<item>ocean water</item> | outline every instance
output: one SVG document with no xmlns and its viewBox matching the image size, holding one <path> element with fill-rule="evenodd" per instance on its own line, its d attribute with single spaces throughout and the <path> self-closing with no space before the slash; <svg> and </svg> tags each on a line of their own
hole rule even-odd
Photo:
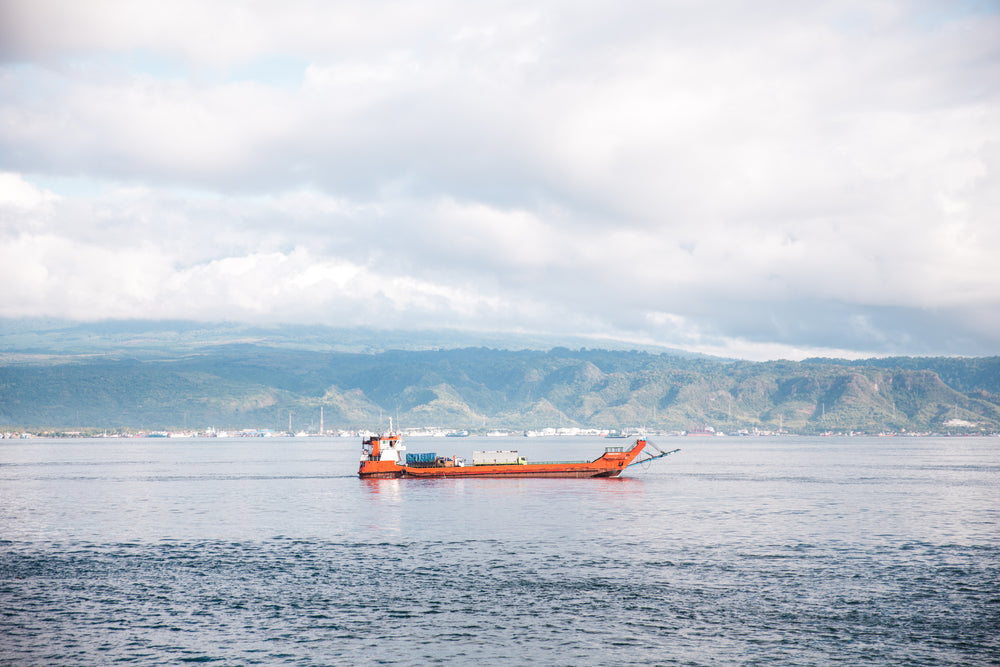
<svg viewBox="0 0 1000 667">
<path fill-rule="evenodd" d="M 483 664 L 498 665 L 987 665 L 1000 663 L 1000 439 L 996 438 L 662 438 L 656 444 L 682 451 L 614 480 L 361 480 L 356 477 L 359 441 L 327 438 L 82 440 L 0 441 L 0 663 L 16 665 L 180 664 L 206 662 L 229 665 Z M 593 438 L 425 439 L 408 440 L 409 450 L 471 456 L 472 449 L 518 449 L 532 460 L 593 458 L 614 442 Z"/>
</svg>

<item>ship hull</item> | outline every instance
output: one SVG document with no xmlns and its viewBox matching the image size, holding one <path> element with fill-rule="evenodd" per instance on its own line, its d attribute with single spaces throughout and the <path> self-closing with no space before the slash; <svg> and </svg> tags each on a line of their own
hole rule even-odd
<svg viewBox="0 0 1000 667">
<path fill-rule="evenodd" d="M 476 466 L 440 468 L 431 466 L 427 468 L 396 465 L 390 470 L 369 470 L 363 465 L 358 475 L 363 478 L 396 478 L 400 477 L 431 478 L 470 478 L 474 477 L 507 478 L 571 478 L 616 477 L 624 470 L 624 465 L 619 468 L 594 468 L 590 467 L 572 468 L 557 466 L 540 466 L 529 464 L 514 466 Z"/>
<path fill-rule="evenodd" d="M 437 477 L 452 477 L 456 478 L 475 477 L 510 478 L 571 478 L 614 477 L 620 475 L 623 469 L 565 468 L 561 467 L 539 466 L 530 464 L 515 466 L 476 466 L 452 468 L 420 468 L 404 467 L 403 475 L 407 476 L 428 478 Z"/>
<path fill-rule="evenodd" d="M 362 461 L 359 470 L 359 476 L 363 478 L 389 479 L 403 476 L 404 472 L 404 467 L 390 460 L 379 460 L 375 461 Z"/>
<path fill-rule="evenodd" d="M 401 477 L 405 474 L 401 471 L 390 471 L 388 472 L 377 472 L 373 473 L 369 472 L 367 473 L 363 472 L 359 473 L 359 477 L 366 479 L 393 479 Z"/>
</svg>

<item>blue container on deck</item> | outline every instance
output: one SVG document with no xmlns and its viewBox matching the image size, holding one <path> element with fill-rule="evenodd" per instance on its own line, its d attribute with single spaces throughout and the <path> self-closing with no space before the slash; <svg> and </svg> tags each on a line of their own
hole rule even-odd
<svg viewBox="0 0 1000 667">
<path fill-rule="evenodd" d="M 423 463 L 434 463 L 436 459 L 436 453 L 406 453 L 406 464 Z"/>
</svg>

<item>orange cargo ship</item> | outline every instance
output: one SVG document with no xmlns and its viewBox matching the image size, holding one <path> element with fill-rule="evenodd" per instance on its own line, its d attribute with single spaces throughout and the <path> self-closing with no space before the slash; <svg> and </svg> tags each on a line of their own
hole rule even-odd
<svg viewBox="0 0 1000 667">
<path fill-rule="evenodd" d="M 372 435 L 363 441 L 359 474 L 360 478 L 437 477 L 530 477 L 555 478 L 618 477 L 628 466 L 649 462 L 680 450 L 664 452 L 645 439 L 637 439 L 633 447 L 607 447 L 603 455 L 593 461 L 528 463 L 524 457 L 513 451 L 475 452 L 471 466 L 459 457 L 439 457 L 433 454 L 402 455 L 405 449 L 399 434 Z M 645 458 L 638 458 L 648 446 L 658 454 L 646 452 Z"/>
</svg>

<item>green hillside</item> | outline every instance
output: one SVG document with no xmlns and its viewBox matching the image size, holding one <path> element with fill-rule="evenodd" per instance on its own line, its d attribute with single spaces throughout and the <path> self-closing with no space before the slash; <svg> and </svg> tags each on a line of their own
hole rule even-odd
<svg viewBox="0 0 1000 667">
<path fill-rule="evenodd" d="M 381 428 L 392 417 L 405 427 L 540 429 L 546 427 L 640 428 L 682 430 L 706 424 L 727 432 L 757 429 L 812 433 L 831 431 L 992 432 L 1000 430 L 1000 358 L 955 359 L 909 358 L 855 362 L 832 360 L 755 363 L 629 351 L 551 349 L 512 351 L 481 348 L 387 351 L 371 354 L 261 345 L 216 343 L 127 357 L 127 349 L 97 354 L 7 349 L 0 367 L 0 426 L 5 428 L 102 429 L 288 428 L 317 430 L 321 405 L 327 429 Z"/>
</svg>

